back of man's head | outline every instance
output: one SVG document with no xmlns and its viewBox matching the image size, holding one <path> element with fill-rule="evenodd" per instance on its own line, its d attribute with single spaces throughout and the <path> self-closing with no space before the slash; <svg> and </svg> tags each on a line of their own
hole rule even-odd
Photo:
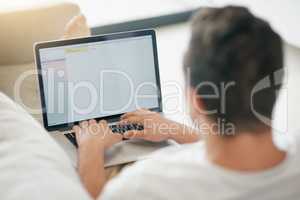
<svg viewBox="0 0 300 200">
<path fill-rule="evenodd" d="M 271 78 L 266 80 L 273 80 L 273 73 L 283 68 L 283 57 L 282 42 L 280 36 L 274 32 L 268 23 L 252 15 L 246 8 L 240 7 L 225 7 L 223 8 L 205 8 L 200 10 L 192 19 L 192 36 L 188 50 L 185 56 L 184 67 L 187 78 L 190 82 L 190 86 L 196 89 L 205 109 L 210 112 L 209 117 L 214 120 L 221 119 L 227 122 L 233 123 L 237 129 L 246 130 L 264 126 L 263 120 L 258 118 L 258 114 L 266 118 L 271 119 L 272 113 L 276 99 L 276 92 L 278 88 L 271 87 L 264 83 L 267 88 L 255 93 L 258 82 L 267 77 Z M 283 73 L 280 73 L 276 81 L 281 82 Z"/>
</svg>

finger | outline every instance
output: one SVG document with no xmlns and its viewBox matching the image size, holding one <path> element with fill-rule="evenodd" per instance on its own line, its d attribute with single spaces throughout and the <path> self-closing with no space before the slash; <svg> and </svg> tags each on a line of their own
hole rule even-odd
<svg viewBox="0 0 300 200">
<path fill-rule="evenodd" d="M 147 112 L 151 112 L 149 109 L 145 108 L 141 108 L 137 110 L 145 112 L 146 111 Z"/>
<path fill-rule="evenodd" d="M 83 122 L 79 122 L 81 123 L 79 124 L 81 128 L 87 128 L 88 126 L 88 122 L 86 121 L 81 121 Z"/>
<path fill-rule="evenodd" d="M 122 120 L 118 122 L 117 121 L 117 125 L 127 125 L 128 124 L 126 120 Z"/>
<path fill-rule="evenodd" d="M 141 131 L 134 130 L 126 132 L 124 134 L 125 139 L 126 138 L 145 138 L 146 135 L 144 131 Z"/>
<path fill-rule="evenodd" d="M 72 130 L 76 133 L 80 132 L 81 128 L 77 125 L 76 125 L 74 126 L 73 126 Z"/>
<path fill-rule="evenodd" d="M 102 119 L 99 123 L 100 129 L 102 129 L 102 132 L 106 132 L 105 133 L 109 130 L 111 129 L 109 127 L 107 121 L 103 120 Z"/>
<path fill-rule="evenodd" d="M 133 116 L 131 117 L 130 117 L 120 121 L 121 124 L 143 124 L 143 117 L 139 116 Z"/>
<path fill-rule="evenodd" d="M 136 112 L 129 112 L 124 114 L 119 118 L 122 120 L 132 116 L 136 115 Z"/>
<path fill-rule="evenodd" d="M 100 130 L 101 127 L 99 125 L 95 120 L 90 120 L 89 123 L 88 129 L 89 133 L 93 134 L 93 135 L 97 134 Z"/>
<path fill-rule="evenodd" d="M 107 121 L 105 120 L 101 120 L 99 123 L 99 125 L 106 126 L 108 126 Z"/>
<path fill-rule="evenodd" d="M 150 110 L 146 108 L 141 108 L 138 110 L 140 114 L 144 115 L 148 114 L 152 114 L 156 112 Z"/>
<path fill-rule="evenodd" d="M 98 122 L 94 119 L 90 119 L 92 120 L 89 120 L 89 125 L 96 124 Z"/>
<path fill-rule="evenodd" d="M 72 128 L 75 133 L 75 137 L 77 142 L 78 142 L 78 140 L 80 137 L 81 132 L 81 128 L 77 125 L 74 125 L 76 126 L 72 126 L 74 127 Z"/>
<path fill-rule="evenodd" d="M 125 113 L 125 114 L 121 116 L 121 120 L 128 119 L 126 118 L 137 116 L 143 116 L 147 114 L 151 114 L 153 112 L 149 110 L 144 108 L 140 108 L 136 110 L 137 111 L 131 112 Z"/>
</svg>

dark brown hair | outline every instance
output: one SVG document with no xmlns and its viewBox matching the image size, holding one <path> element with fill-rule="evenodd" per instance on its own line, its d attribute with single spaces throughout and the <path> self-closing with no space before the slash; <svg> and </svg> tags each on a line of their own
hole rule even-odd
<svg viewBox="0 0 300 200">
<path fill-rule="evenodd" d="M 200 83 L 207 82 L 212 83 L 220 89 L 222 83 L 225 85 L 231 82 L 235 84 L 227 88 L 224 106 L 226 107 L 221 109 L 221 99 L 213 98 L 203 98 L 202 100 L 204 105 L 207 110 L 217 109 L 216 113 L 209 115 L 214 119 L 221 118 L 238 126 L 249 127 L 254 124 L 259 125 L 261 122 L 254 114 L 251 108 L 251 93 L 256 84 L 264 78 L 269 77 L 273 80 L 273 73 L 283 68 L 283 54 L 281 37 L 274 31 L 267 22 L 254 16 L 247 8 L 230 6 L 222 8 L 204 8 L 199 10 L 192 19 L 192 34 L 188 50 L 185 55 L 184 66 L 186 76 L 189 76 L 190 85 L 197 89 L 199 96 L 213 94 L 214 92 L 209 85 L 198 87 Z M 276 99 L 276 87 L 269 87 L 256 93 L 253 99 L 253 107 L 257 112 L 266 117 L 271 119 L 273 109 Z M 283 74 L 279 78 L 281 82 Z"/>
</svg>

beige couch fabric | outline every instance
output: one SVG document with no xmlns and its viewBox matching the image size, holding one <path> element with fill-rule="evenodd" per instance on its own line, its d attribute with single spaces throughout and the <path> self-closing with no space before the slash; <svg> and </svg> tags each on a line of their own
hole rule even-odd
<svg viewBox="0 0 300 200">
<path fill-rule="evenodd" d="M 71 19 L 74 15 L 78 15 L 80 10 L 78 6 L 75 4 L 62 1 L 33 1 L 27 0 L 25 1 L 6 1 L 4 6 L 1 5 L 0 14 L 0 25 L 1 23 L 0 42 L 1 46 L 0 51 L 0 65 L 4 65 L 29 62 L 33 62 L 33 54 L 32 47 L 35 42 L 40 41 L 59 39 L 63 35 L 65 26 Z"/>
</svg>

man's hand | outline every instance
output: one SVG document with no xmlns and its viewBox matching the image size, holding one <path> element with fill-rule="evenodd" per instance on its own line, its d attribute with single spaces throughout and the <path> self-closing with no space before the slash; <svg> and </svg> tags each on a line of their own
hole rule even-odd
<svg viewBox="0 0 300 200">
<path fill-rule="evenodd" d="M 157 142 L 169 139 L 168 128 L 169 127 L 171 122 L 164 118 L 160 115 L 158 113 L 154 112 L 144 109 L 140 109 L 136 111 L 124 114 L 121 118 L 120 124 L 139 124 L 144 126 L 144 130 L 140 131 L 136 130 L 132 130 L 125 133 L 124 136 L 126 138 L 140 138 L 145 140 Z"/>
<path fill-rule="evenodd" d="M 134 138 L 138 138 L 143 139 L 148 141 L 157 142 L 163 141 L 168 139 L 172 139 L 180 143 L 186 143 L 198 141 L 199 136 L 196 131 L 181 124 L 167 119 L 162 116 L 158 113 L 150 111 L 146 109 L 140 109 L 136 111 L 124 114 L 121 118 L 120 124 L 139 124 L 144 126 L 144 130 L 132 130 L 125 133 L 124 137 L 129 139 Z"/>
<path fill-rule="evenodd" d="M 94 120 L 87 121 L 81 122 L 79 126 L 74 126 L 73 129 L 75 132 L 78 145 L 78 171 L 82 182 L 87 190 L 94 199 L 98 197 L 105 184 L 104 155 L 104 151 L 113 145 L 121 141 L 123 136 L 119 134 L 112 133 L 105 120 L 98 123 Z"/>
<path fill-rule="evenodd" d="M 73 129 L 76 135 L 76 139 L 80 150 L 81 145 L 82 146 L 89 146 L 94 145 L 104 149 L 105 150 L 112 146 L 112 145 L 121 141 L 123 137 L 119 134 L 113 133 L 112 132 L 108 125 L 106 121 L 103 120 L 98 123 L 94 120 L 89 120 L 91 121 L 85 121 L 81 122 L 79 126 L 74 126 Z"/>
</svg>

